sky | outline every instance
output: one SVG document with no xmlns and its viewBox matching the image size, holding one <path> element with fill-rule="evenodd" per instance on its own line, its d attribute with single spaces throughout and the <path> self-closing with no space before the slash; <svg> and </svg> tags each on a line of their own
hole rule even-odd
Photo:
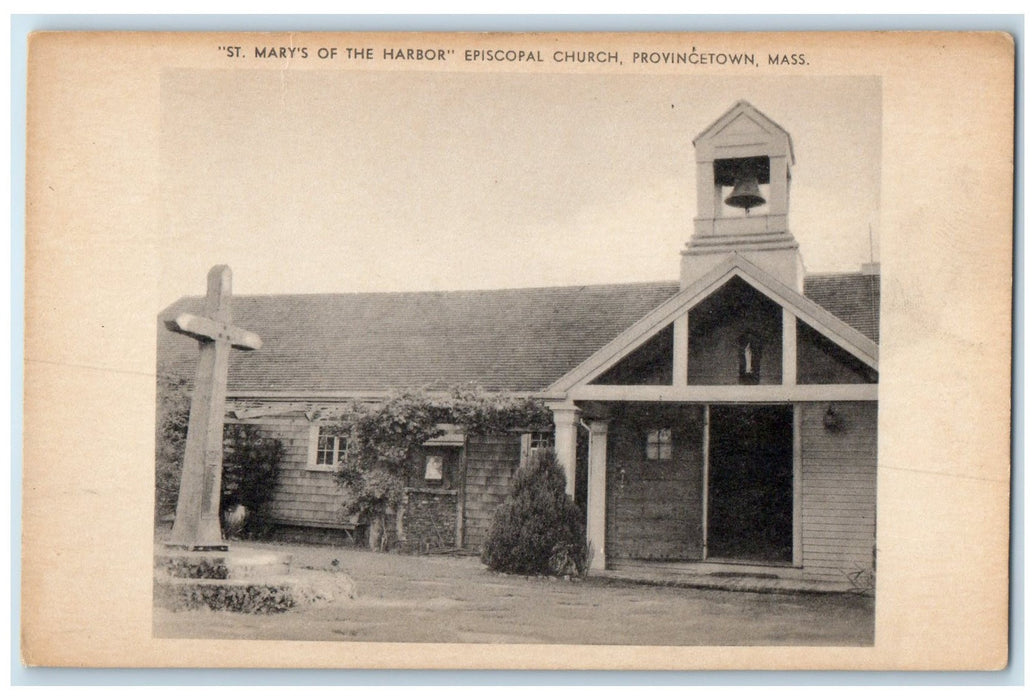
<svg viewBox="0 0 1035 700">
<path fill-rule="evenodd" d="M 852 271 L 879 253 L 879 197 L 881 142 L 881 88 L 877 78 L 827 77 L 724 78 L 672 76 L 367 71 L 166 70 L 161 83 L 162 252 L 158 297 L 166 304 L 186 294 L 203 294 L 205 274 L 213 264 L 226 263 L 233 269 L 235 294 L 352 292 L 508 288 L 678 279 L 680 252 L 694 229 L 696 173 L 692 140 L 737 101 L 744 98 L 791 133 L 796 156 L 790 195 L 790 224 L 809 272 Z"/>
</svg>

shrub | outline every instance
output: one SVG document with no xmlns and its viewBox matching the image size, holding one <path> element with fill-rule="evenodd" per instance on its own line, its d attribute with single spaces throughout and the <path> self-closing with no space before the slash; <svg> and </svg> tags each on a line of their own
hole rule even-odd
<svg viewBox="0 0 1035 700">
<path fill-rule="evenodd" d="M 539 451 L 533 463 L 517 471 L 511 493 L 495 513 L 482 554 L 482 561 L 493 571 L 522 574 L 582 575 L 585 571 L 586 555 L 585 535 L 582 512 L 565 492 L 565 476 L 552 450 Z"/>
<path fill-rule="evenodd" d="M 190 406 L 190 393 L 186 380 L 177 377 L 159 376 L 157 390 L 156 438 L 156 473 L 155 518 L 156 522 L 175 513 L 177 502 Z"/>
<path fill-rule="evenodd" d="M 226 424 L 224 428 L 224 439 L 221 508 L 223 531 L 252 538 L 262 538 L 268 526 L 261 512 L 264 505 L 272 499 L 276 486 L 281 461 L 284 455 L 283 443 L 278 439 L 265 437 L 257 426 L 242 424 Z M 237 510 L 241 521 L 234 524 L 227 522 L 226 514 Z"/>
<path fill-rule="evenodd" d="M 296 598 L 296 586 L 289 582 L 279 583 L 261 583 L 247 584 L 237 581 L 200 580 L 196 581 L 156 578 L 154 582 L 154 597 L 156 605 L 174 611 L 205 609 L 252 614 L 271 614 L 284 612 L 295 607 L 299 602 Z"/>
<path fill-rule="evenodd" d="M 262 514 L 262 506 L 272 498 L 285 448 L 280 440 L 263 436 L 258 426 L 227 423 L 224 428 L 221 502 L 220 511 L 225 533 L 260 539 L 270 527 Z M 190 390 L 187 382 L 181 378 L 159 377 L 156 423 L 156 475 L 155 522 L 175 514 L 179 490 L 190 408 Z M 241 513 L 243 519 L 229 528 L 225 518 L 228 511 Z"/>
</svg>

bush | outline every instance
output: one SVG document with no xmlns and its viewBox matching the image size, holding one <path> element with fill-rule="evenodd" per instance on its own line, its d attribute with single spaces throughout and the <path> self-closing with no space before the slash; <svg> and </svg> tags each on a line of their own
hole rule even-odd
<svg viewBox="0 0 1035 700">
<path fill-rule="evenodd" d="M 482 561 L 493 571 L 522 574 L 582 575 L 585 571 L 586 557 L 585 533 L 582 512 L 565 492 L 565 477 L 554 452 L 547 450 L 537 453 L 536 461 L 516 473 L 511 493 L 495 513 L 482 554 Z"/>
<path fill-rule="evenodd" d="M 154 582 L 154 599 L 157 606 L 175 611 L 204 609 L 253 614 L 271 614 L 284 612 L 293 608 L 298 604 L 295 591 L 296 586 L 291 583 L 256 583 L 248 584 L 237 581 L 204 580 L 196 581 L 156 578 Z"/>
<path fill-rule="evenodd" d="M 185 379 L 166 376 L 159 376 L 157 390 L 156 443 L 156 472 L 155 521 L 158 522 L 167 517 L 171 518 L 176 509 L 189 414 L 190 402 L 190 391 Z"/>
<path fill-rule="evenodd" d="M 224 442 L 221 505 L 222 526 L 225 534 L 262 540 L 269 526 L 261 509 L 272 499 L 276 488 L 280 465 L 285 452 L 283 444 L 279 439 L 266 437 L 256 425 L 228 424 L 224 426 Z M 238 522 L 232 524 L 227 521 L 227 513 L 238 512 Z"/>
<path fill-rule="evenodd" d="M 224 424 L 222 484 L 220 511 L 224 535 L 262 539 L 271 526 L 262 513 L 263 507 L 272 497 L 276 487 L 280 464 L 284 455 L 284 444 L 278 439 L 265 437 L 256 425 Z M 190 392 L 188 383 L 183 379 L 159 376 L 156 427 L 156 472 L 155 521 L 159 522 L 174 515 L 177 504 L 190 409 Z M 230 523 L 225 519 L 228 512 L 234 512 L 238 522 Z"/>
</svg>

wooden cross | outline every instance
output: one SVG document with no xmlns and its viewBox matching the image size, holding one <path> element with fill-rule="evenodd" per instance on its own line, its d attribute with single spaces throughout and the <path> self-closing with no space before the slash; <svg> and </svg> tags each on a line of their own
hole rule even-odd
<svg viewBox="0 0 1035 700">
<path fill-rule="evenodd" d="M 227 547 L 222 538 L 219 518 L 225 401 L 230 347 L 245 350 L 259 349 L 262 343 L 257 335 L 231 325 L 231 269 L 225 265 L 217 265 L 209 271 L 204 317 L 185 313 L 165 323 L 170 330 L 192 337 L 199 341 L 200 354 L 191 403 L 181 480 L 174 525 L 168 546 L 193 551 L 226 551 Z"/>
</svg>

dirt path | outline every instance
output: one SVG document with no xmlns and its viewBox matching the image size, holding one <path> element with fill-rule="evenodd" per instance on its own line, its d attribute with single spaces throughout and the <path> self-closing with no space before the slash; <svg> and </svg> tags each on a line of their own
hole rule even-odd
<svg viewBox="0 0 1035 700">
<path fill-rule="evenodd" d="M 370 553 L 353 549 L 270 545 L 293 553 L 296 572 L 309 569 L 346 571 L 357 583 L 358 598 L 270 616 L 253 616 L 207 611 L 171 612 L 156 608 L 154 630 L 157 637 L 483 643 L 554 643 L 650 645 L 870 645 L 873 640 L 873 599 L 855 596 L 762 594 L 657 587 L 592 580 L 574 581 L 499 575 L 487 571 L 475 557 L 425 557 Z"/>
</svg>

